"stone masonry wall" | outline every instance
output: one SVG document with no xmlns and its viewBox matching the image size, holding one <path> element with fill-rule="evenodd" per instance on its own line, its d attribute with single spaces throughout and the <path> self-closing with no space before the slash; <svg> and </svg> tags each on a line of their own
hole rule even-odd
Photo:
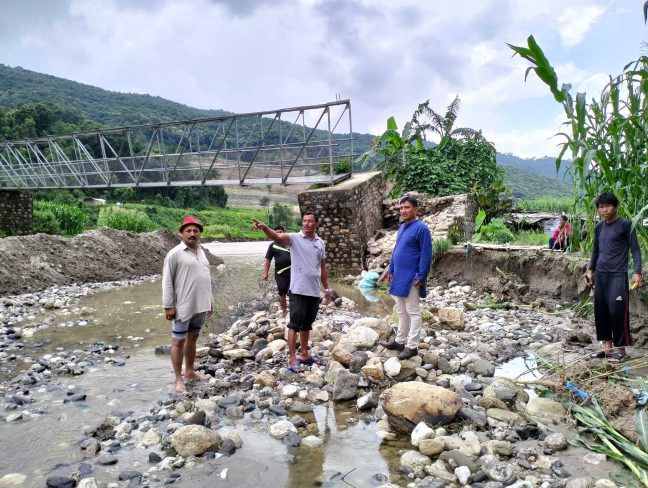
<svg viewBox="0 0 648 488">
<path fill-rule="evenodd" d="M 319 236 L 326 242 L 326 257 L 329 273 L 336 275 L 359 274 L 364 268 L 364 259 L 369 239 L 383 226 L 382 205 L 385 189 L 385 184 L 382 173 L 378 172 L 355 174 L 349 179 L 336 186 L 302 192 L 298 196 L 299 206 L 302 213 L 309 210 L 314 211 L 320 216 Z"/>
<path fill-rule="evenodd" d="M 10 190 L 0 190 L 0 233 L 8 235 L 24 235 L 32 233 L 33 225 L 33 195 L 30 191 Z"/>
<path fill-rule="evenodd" d="M 419 205 L 418 218 L 427 225 L 432 235 L 433 240 L 443 238 L 458 242 L 470 239 L 474 229 L 474 221 L 478 210 L 474 196 L 466 194 L 432 198 L 417 194 Z M 389 263 L 392 251 L 395 244 L 399 218 L 399 199 L 383 201 L 383 215 L 385 228 L 377 232 L 368 242 L 366 262 L 366 269 L 375 271 L 382 272 Z"/>
</svg>

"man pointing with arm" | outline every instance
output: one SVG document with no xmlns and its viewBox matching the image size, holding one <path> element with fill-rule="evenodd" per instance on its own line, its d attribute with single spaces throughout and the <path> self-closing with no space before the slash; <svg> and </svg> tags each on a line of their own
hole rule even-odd
<svg viewBox="0 0 648 488">
<path fill-rule="evenodd" d="M 308 348 L 309 334 L 318 312 L 320 299 L 320 287 L 324 286 L 324 305 L 328 304 L 331 300 L 332 291 L 329 287 L 327 270 L 325 262 L 325 253 L 324 242 L 317 236 L 316 231 L 320 220 L 315 212 L 305 212 L 302 218 L 302 230 L 298 233 L 277 233 L 263 222 L 253 219 L 254 229 L 263 231 L 268 238 L 278 243 L 290 247 L 291 254 L 290 307 L 288 329 L 289 370 L 296 373 L 301 371 L 300 365 L 311 365 L 319 362 L 319 358 L 309 355 Z M 296 356 L 296 347 L 297 335 L 299 335 L 301 347 L 299 357 Z"/>
</svg>

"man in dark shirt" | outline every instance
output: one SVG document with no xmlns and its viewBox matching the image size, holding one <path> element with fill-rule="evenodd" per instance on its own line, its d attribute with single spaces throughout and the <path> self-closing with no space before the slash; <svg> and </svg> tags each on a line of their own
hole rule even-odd
<svg viewBox="0 0 648 488">
<path fill-rule="evenodd" d="M 263 279 L 267 280 L 272 259 L 274 258 L 275 262 L 275 280 L 277 284 L 280 305 L 284 319 L 287 314 L 287 295 L 290 285 L 290 270 L 291 264 L 290 249 L 277 242 L 273 242 L 269 247 L 266 253 L 265 259 Z M 285 230 L 283 226 L 279 225 L 273 228 L 278 235 L 284 234 Z"/>
<path fill-rule="evenodd" d="M 593 250 L 586 280 L 594 287 L 594 308 L 597 340 L 602 342 L 603 351 L 591 354 L 591 358 L 602 358 L 607 357 L 609 362 L 618 363 L 627 359 L 626 346 L 632 345 L 629 327 L 629 308 L 628 259 L 629 250 L 632 251 L 634 268 L 631 280 L 632 289 L 642 286 L 641 270 L 642 262 L 638 240 L 630 221 L 617 215 L 619 201 L 613 193 L 606 192 L 599 195 L 595 203 L 602 220 L 595 226 Z"/>
</svg>

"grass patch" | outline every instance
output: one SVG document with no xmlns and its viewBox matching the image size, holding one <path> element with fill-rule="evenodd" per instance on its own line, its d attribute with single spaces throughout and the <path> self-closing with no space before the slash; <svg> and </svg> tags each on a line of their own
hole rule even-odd
<svg viewBox="0 0 648 488">
<path fill-rule="evenodd" d="M 545 212 L 565 214 L 573 211 L 574 203 L 573 199 L 569 198 L 544 197 L 535 199 L 523 200 L 516 202 L 516 207 L 519 211 L 526 212 Z"/>
<path fill-rule="evenodd" d="M 181 209 L 141 204 L 127 204 L 126 207 L 140 210 L 146 213 L 150 219 L 156 223 L 159 228 L 177 232 L 179 226 L 186 215 L 194 215 L 205 227 L 202 237 L 232 240 L 266 240 L 265 235 L 261 232 L 252 230 L 252 218 L 266 221 L 266 210 L 260 207 L 240 207 L 216 208 L 200 210 L 194 209 Z M 286 229 L 292 231 L 295 229 Z"/>
<path fill-rule="evenodd" d="M 544 232 L 540 231 L 519 231 L 514 233 L 514 239 L 513 243 L 518 245 L 539 246 L 548 246 L 548 236 Z"/>
</svg>

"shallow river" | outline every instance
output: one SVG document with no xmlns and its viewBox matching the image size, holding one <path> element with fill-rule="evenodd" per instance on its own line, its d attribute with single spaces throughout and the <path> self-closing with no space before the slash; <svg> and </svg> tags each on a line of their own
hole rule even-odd
<svg viewBox="0 0 648 488">
<path fill-rule="evenodd" d="M 69 473 L 81 460 L 79 442 L 85 438 L 84 432 L 99 425 L 104 418 L 114 412 L 146 413 L 159 400 L 170 398 L 173 390 L 173 377 L 169 356 L 155 356 L 154 346 L 169 343 L 169 331 L 160 306 L 160 282 L 153 281 L 132 287 L 106 290 L 83 299 L 79 305 L 96 309 L 88 326 L 66 327 L 65 322 L 73 319 L 61 312 L 53 313 L 54 325 L 39 331 L 28 342 L 17 368 L 29 367 L 29 355 L 38 356 L 58 349 L 73 350 L 98 342 L 121 345 L 118 354 L 128 359 L 123 367 L 99 362 L 95 368 L 80 376 L 55 378 L 33 395 L 37 401 L 24 407 L 23 421 L 0 424 L 0 475 L 18 472 L 28 475 L 26 486 L 43 486 L 56 465 L 70 465 L 55 473 Z M 318 448 L 295 450 L 294 462 L 289 462 L 287 447 L 267 435 L 251 430 L 242 430 L 243 447 L 231 457 L 217 459 L 191 470 L 184 470 L 177 486 L 232 486 L 312 487 L 322 473 L 331 470 L 342 474 L 330 486 L 369 486 L 376 486 L 385 482 L 387 478 L 402 485 L 409 481 L 398 474 L 399 449 L 410 448 L 406 435 L 390 441 L 380 439 L 375 423 L 358 420 L 355 402 L 317 406 L 314 413 L 302 415 L 309 423 L 315 416 L 324 444 Z M 263 259 L 257 252 L 266 248 L 257 243 L 252 252 L 225 256 L 225 270 L 216 271 L 215 312 L 206 332 L 219 332 L 229 325 L 237 302 L 248 302 L 269 286 L 260 279 Z M 128 469 L 147 471 L 148 449 L 134 448 L 113 467 L 96 469 L 93 475 L 100 484 L 114 481 L 118 473 Z M 376 295 L 367 300 L 354 288 L 337 284 L 334 289 L 357 302 L 362 313 L 382 317 L 391 311 L 392 301 L 387 295 Z M 88 399 L 83 404 L 63 403 L 69 390 L 85 393 Z M 43 343 L 43 349 L 33 350 L 28 346 L 38 342 Z M 579 469 L 574 465 L 570 470 L 577 477 Z M 228 476 L 224 479 L 219 476 L 227 467 Z"/>
</svg>

